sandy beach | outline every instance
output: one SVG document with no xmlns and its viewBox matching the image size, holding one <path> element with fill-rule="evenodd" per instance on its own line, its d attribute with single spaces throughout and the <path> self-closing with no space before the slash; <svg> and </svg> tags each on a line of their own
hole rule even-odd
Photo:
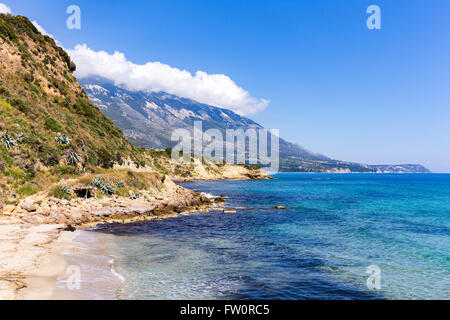
<svg viewBox="0 0 450 320">
<path fill-rule="evenodd" d="M 5 300 L 28 300 L 51 299 L 60 299 L 65 298 L 55 294 L 57 278 L 66 270 L 67 263 L 61 254 L 70 251 L 73 247 L 72 239 L 76 236 L 76 232 L 72 232 L 62 231 L 64 225 L 24 225 L 15 224 L 11 225 L 0 225 L 0 299 Z"/>
</svg>

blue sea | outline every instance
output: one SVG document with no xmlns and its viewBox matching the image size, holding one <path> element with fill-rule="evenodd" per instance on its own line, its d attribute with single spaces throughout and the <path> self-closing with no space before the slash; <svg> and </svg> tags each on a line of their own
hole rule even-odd
<svg viewBox="0 0 450 320">
<path fill-rule="evenodd" d="M 227 195 L 226 207 L 238 208 L 237 213 L 231 214 L 216 211 L 179 216 L 165 220 L 122 225 L 101 226 L 94 231 L 81 233 L 80 242 L 102 245 L 95 253 L 72 255 L 69 260 L 83 262 L 82 273 L 86 277 L 82 287 L 89 298 L 146 299 L 450 299 L 450 175 L 432 174 L 277 174 L 275 180 L 253 181 L 224 181 L 184 183 L 183 186 L 216 196 Z M 369 265 L 379 269 L 379 289 L 367 286 Z M 100 269 L 99 254 L 111 272 L 99 280 L 91 275 L 98 274 L 91 261 L 96 261 Z M 117 283 L 114 289 L 96 282 Z M 270 209 L 277 205 L 286 206 L 287 210 Z"/>
</svg>

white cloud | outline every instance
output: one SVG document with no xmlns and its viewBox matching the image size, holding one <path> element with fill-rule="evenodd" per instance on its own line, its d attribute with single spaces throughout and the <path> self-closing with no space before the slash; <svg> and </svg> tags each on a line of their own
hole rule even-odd
<svg viewBox="0 0 450 320">
<path fill-rule="evenodd" d="M 5 4 L 4 3 L 0 3 L 0 13 L 11 14 L 12 12 L 10 8 Z"/>
<path fill-rule="evenodd" d="M 45 35 L 49 36 L 54 39 L 54 36 L 46 31 L 42 26 L 38 24 L 38 23 L 35 19 L 34 21 L 33 19 L 32 24 L 35 26 L 38 31 L 44 35 Z"/>
<path fill-rule="evenodd" d="M 75 46 L 74 50 L 66 50 L 77 65 L 76 76 L 80 78 L 91 76 L 100 76 L 112 81 L 117 85 L 132 91 L 162 91 L 208 104 L 233 110 L 243 116 L 264 110 L 269 105 L 269 100 L 252 98 L 246 90 L 241 88 L 232 80 L 228 76 L 220 74 L 208 74 L 202 71 L 197 71 L 194 75 L 185 70 L 181 70 L 159 62 L 150 62 L 140 65 L 128 61 L 123 53 L 117 52 L 110 54 L 104 51 L 93 51 L 85 44 Z"/>
</svg>

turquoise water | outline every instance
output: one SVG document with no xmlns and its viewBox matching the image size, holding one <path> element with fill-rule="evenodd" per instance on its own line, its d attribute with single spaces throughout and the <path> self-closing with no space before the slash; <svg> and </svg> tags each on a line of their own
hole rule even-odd
<svg viewBox="0 0 450 320">
<path fill-rule="evenodd" d="M 124 226 L 103 226 L 92 235 L 106 237 L 108 254 L 114 258 L 116 271 L 125 278 L 117 297 L 129 299 L 450 299 L 450 175 L 304 174 L 279 174 L 278 180 L 258 181 L 231 181 L 187 183 L 182 186 L 215 195 L 228 195 L 226 207 L 243 207 L 235 214 L 225 214 L 220 212 L 200 213 L 159 221 L 137 223 Z M 366 271 L 371 264 L 380 267 L 381 289 L 371 291 L 366 285 L 368 275 Z M 275 205 L 285 205 L 289 210 L 272 210 Z"/>
</svg>

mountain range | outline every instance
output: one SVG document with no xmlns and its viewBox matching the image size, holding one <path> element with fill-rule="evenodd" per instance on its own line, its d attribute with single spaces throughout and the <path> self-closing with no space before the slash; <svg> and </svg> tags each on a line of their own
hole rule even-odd
<svg viewBox="0 0 450 320">
<path fill-rule="evenodd" d="M 171 140 L 171 134 L 176 129 L 185 129 L 192 133 L 195 121 L 202 121 L 203 131 L 210 129 L 219 129 L 225 136 L 225 130 L 230 129 L 264 129 L 259 124 L 230 110 L 200 103 L 196 101 L 161 92 L 132 91 L 115 85 L 110 81 L 97 77 L 82 78 L 79 81 L 89 97 L 100 109 L 103 113 L 113 120 L 116 125 L 121 128 L 127 138 L 135 145 L 156 149 L 172 148 L 178 143 Z M 335 160 L 323 155 L 312 152 L 296 144 L 279 138 L 280 171 L 285 172 L 353 172 L 404 173 L 425 173 L 430 171 L 421 165 L 413 164 L 389 165 L 369 165 Z"/>
</svg>

